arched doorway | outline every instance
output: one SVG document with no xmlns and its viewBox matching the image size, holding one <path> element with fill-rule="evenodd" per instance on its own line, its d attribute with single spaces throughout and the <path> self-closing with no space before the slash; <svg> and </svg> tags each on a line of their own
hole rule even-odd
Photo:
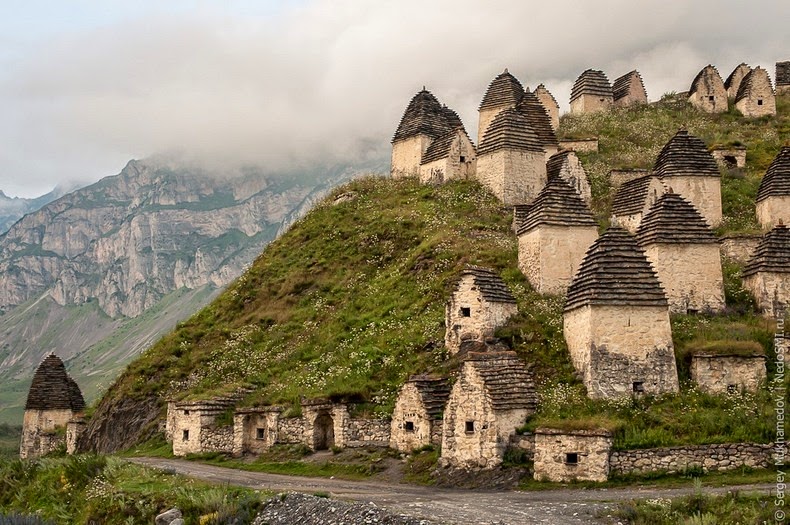
<svg viewBox="0 0 790 525">
<path fill-rule="evenodd" d="M 334 446 L 334 423 L 332 418 L 328 413 L 323 413 L 316 418 L 314 425 L 314 434 L 313 438 L 315 450 L 326 450 Z"/>
</svg>

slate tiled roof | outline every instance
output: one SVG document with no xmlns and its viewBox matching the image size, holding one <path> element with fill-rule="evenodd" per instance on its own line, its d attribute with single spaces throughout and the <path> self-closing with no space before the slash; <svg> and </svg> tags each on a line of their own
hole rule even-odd
<svg viewBox="0 0 790 525">
<path fill-rule="evenodd" d="M 572 88 L 570 100 L 573 101 L 583 95 L 587 94 L 596 96 L 611 97 L 613 96 L 612 88 L 607 77 L 602 71 L 598 70 L 588 69 L 583 72 L 576 80 Z"/>
<path fill-rule="evenodd" d="M 777 86 L 790 86 L 790 61 L 786 61 L 782 62 L 776 62 L 776 76 L 775 78 Z"/>
<path fill-rule="evenodd" d="M 576 154 L 571 150 L 563 150 L 551 156 L 547 162 L 546 166 L 547 172 L 547 177 L 549 180 L 560 176 L 563 166 L 569 156 Z"/>
<path fill-rule="evenodd" d="M 761 181 L 757 196 L 757 202 L 773 196 L 790 196 L 790 146 L 784 146 L 772 162 Z"/>
<path fill-rule="evenodd" d="M 743 99 L 760 95 L 760 93 L 755 93 L 756 88 L 755 83 L 757 83 L 759 79 L 758 77 L 763 77 L 766 86 L 770 86 L 771 84 L 770 79 L 766 70 L 757 66 L 749 72 L 743 79 L 740 84 L 735 100 L 737 102 Z"/>
<path fill-rule="evenodd" d="M 516 304 L 516 300 L 507 286 L 497 273 L 490 269 L 476 266 L 469 265 L 462 271 L 455 288 L 457 291 L 462 278 L 469 275 L 473 276 L 474 282 L 483 297 L 490 302 Z"/>
<path fill-rule="evenodd" d="M 646 175 L 623 183 L 616 191 L 613 201 L 611 213 L 616 216 L 623 216 L 632 215 L 643 211 L 652 179 L 654 175 Z"/>
<path fill-rule="evenodd" d="M 787 225 L 779 224 L 770 230 L 762 239 L 744 268 L 743 278 L 760 272 L 790 273 L 790 230 Z"/>
<path fill-rule="evenodd" d="M 751 69 L 747 64 L 741 63 L 733 70 L 727 78 L 724 83 L 725 89 L 729 91 L 731 87 L 735 87 L 732 84 L 737 83 L 736 89 L 740 84 L 742 80 Z"/>
<path fill-rule="evenodd" d="M 718 240 L 710 227 L 692 204 L 678 194 L 669 192 L 663 194 L 643 217 L 636 234 L 639 244 L 643 246 L 647 244 L 658 243 L 685 244 L 717 244 Z"/>
<path fill-rule="evenodd" d="M 514 221 L 515 229 L 517 232 L 524 220 L 525 220 L 532 205 L 530 204 L 518 204 L 513 206 L 514 212 Z"/>
<path fill-rule="evenodd" d="M 451 389 L 447 378 L 438 378 L 421 375 L 409 377 L 409 382 L 414 384 L 420 396 L 423 405 L 429 417 L 433 419 L 440 419 L 446 405 Z"/>
<path fill-rule="evenodd" d="M 518 409 L 535 410 L 537 403 L 533 375 L 522 360 L 513 352 L 467 353 L 467 361 L 482 378 L 487 396 L 495 411 L 502 411 Z"/>
<path fill-rule="evenodd" d="M 588 250 L 568 290 L 565 311 L 588 305 L 668 306 L 668 302 L 664 291 L 653 268 L 635 237 L 622 228 L 610 227 Z"/>
<path fill-rule="evenodd" d="M 707 91 L 707 86 L 705 84 L 710 80 L 716 83 L 720 82 L 723 87 L 723 82 L 719 73 L 716 67 L 710 64 L 705 67 L 697 74 L 692 82 L 689 92 L 690 94 L 701 90 Z"/>
<path fill-rule="evenodd" d="M 518 111 L 525 116 L 531 128 L 535 133 L 543 146 L 553 146 L 558 148 L 559 144 L 553 129 L 551 122 L 551 118 L 535 94 L 527 91 L 517 106 Z"/>
<path fill-rule="evenodd" d="M 531 127 L 527 118 L 514 108 L 507 108 L 499 113 L 490 124 L 478 148 L 478 156 L 503 149 L 512 149 L 537 152 L 544 152 L 542 144 L 535 132 Z"/>
<path fill-rule="evenodd" d="M 519 103 L 525 90 L 522 85 L 506 68 L 503 73 L 499 74 L 490 84 L 483 98 L 479 107 L 480 110 L 505 106 L 514 106 Z"/>
<path fill-rule="evenodd" d="M 646 98 L 646 92 L 643 80 L 640 74 L 636 69 L 620 77 L 615 80 L 612 87 L 613 96 L 614 102 L 630 95 L 631 91 L 632 82 L 637 82 Z"/>
<path fill-rule="evenodd" d="M 431 143 L 423 155 L 421 160 L 421 164 L 425 164 L 448 157 L 454 139 L 461 133 L 466 136 L 467 140 L 469 138 L 465 131 L 461 128 L 442 135 Z"/>
<path fill-rule="evenodd" d="M 463 127 L 460 119 L 456 113 L 445 106 L 441 105 L 436 97 L 424 88 L 412 98 L 403 115 L 392 141 L 395 142 L 423 134 L 435 139 L 459 127 Z"/>
<path fill-rule="evenodd" d="M 34 375 L 25 406 L 25 410 L 56 410 L 65 409 L 77 412 L 84 410 L 85 403 L 79 388 L 75 381 L 69 376 L 61 359 L 50 353 L 40 364 Z"/>
<path fill-rule="evenodd" d="M 593 226 L 597 225 L 591 212 L 579 195 L 565 180 L 559 177 L 555 177 L 548 180 L 547 184 L 541 191 L 533 202 L 524 220 L 519 226 L 517 230 L 518 235 L 524 234 L 540 225 L 575 226 Z"/>
<path fill-rule="evenodd" d="M 717 163 L 702 140 L 690 134 L 685 130 L 679 130 L 662 149 L 657 158 L 653 171 L 655 175 L 662 179 L 675 176 L 708 176 L 719 177 L 720 175 Z"/>
</svg>

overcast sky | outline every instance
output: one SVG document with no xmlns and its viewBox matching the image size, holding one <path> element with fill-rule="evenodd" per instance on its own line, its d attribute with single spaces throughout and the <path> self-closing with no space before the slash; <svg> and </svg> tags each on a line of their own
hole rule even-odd
<svg viewBox="0 0 790 525">
<path fill-rule="evenodd" d="M 389 152 L 389 140 L 410 97 L 425 85 L 446 105 L 458 110 L 473 138 L 477 127 L 476 108 L 489 82 L 506 67 L 530 88 L 543 81 L 566 111 L 572 82 L 585 68 L 603 69 L 611 80 L 636 67 L 642 74 L 651 100 L 668 91 L 685 91 L 696 73 L 709 62 L 715 64 L 724 78 L 741 61 L 765 67 L 773 78 L 775 61 L 790 59 L 790 3 L 786 0 L 757 1 L 700 0 L 498 1 L 436 1 L 308 0 L 297 2 L 227 1 L 2 0 L 0 10 L 0 188 L 10 195 L 35 196 L 64 181 L 92 181 L 119 171 L 128 160 L 162 152 L 177 153 L 217 167 L 256 164 L 276 169 L 296 163 L 344 161 Z"/>
</svg>

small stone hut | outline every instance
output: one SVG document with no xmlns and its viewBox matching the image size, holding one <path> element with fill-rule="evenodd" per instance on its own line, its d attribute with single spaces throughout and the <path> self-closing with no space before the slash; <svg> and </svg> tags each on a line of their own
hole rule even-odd
<svg viewBox="0 0 790 525">
<path fill-rule="evenodd" d="M 785 224 L 790 224 L 790 146 L 784 146 L 773 160 L 761 181 L 756 200 L 756 212 L 759 223 L 765 229 L 770 229 L 781 221 Z"/>
<path fill-rule="evenodd" d="M 573 114 L 581 114 L 610 109 L 613 103 L 613 96 L 612 87 L 606 75 L 600 70 L 587 69 L 576 80 L 572 88 L 570 100 L 570 112 Z"/>
<path fill-rule="evenodd" d="M 660 197 L 643 218 L 636 233 L 637 239 L 654 268 L 667 295 L 671 313 L 713 312 L 722 310 L 725 305 L 720 250 L 718 240 L 714 233 L 690 202 L 670 191 Z"/>
<path fill-rule="evenodd" d="M 557 101 L 544 85 L 545 84 L 539 84 L 536 88 L 534 92 L 535 95 L 543 106 L 550 118 L 552 127 L 555 132 L 559 128 L 559 106 Z"/>
<path fill-rule="evenodd" d="M 743 78 L 753 69 L 745 63 L 741 63 L 733 70 L 727 78 L 724 83 L 728 98 L 734 100 L 738 92 L 740 86 Z"/>
<path fill-rule="evenodd" d="M 441 184 L 449 180 L 474 178 L 476 166 L 476 153 L 474 145 L 464 129 L 460 127 L 439 137 L 430 144 L 422 156 L 420 163 L 420 181 L 425 184 Z"/>
<path fill-rule="evenodd" d="M 553 177 L 538 196 L 517 231 L 519 252 L 518 257 L 519 268 L 528 279 L 535 290 L 542 294 L 560 295 L 565 293 L 584 256 L 587 249 L 598 238 L 598 229 L 592 213 L 573 188 L 561 177 Z"/>
<path fill-rule="evenodd" d="M 591 201 L 591 188 L 585 171 L 575 152 L 567 150 L 555 154 L 547 161 L 547 179 L 557 178 L 561 178 L 567 182 L 571 187 L 575 189 L 585 203 L 589 205 Z"/>
<path fill-rule="evenodd" d="M 745 266 L 743 272 L 743 284 L 754 296 L 758 307 L 769 317 L 774 317 L 781 311 L 790 307 L 790 229 L 780 222 L 763 237 L 752 256 Z"/>
<path fill-rule="evenodd" d="M 720 146 L 711 149 L 711 154 L 720 166 L 728 169 L 739 168 L 744 168 L 746 165 L 746 156 L 747 148 L 744 146 Z"/>
<path fill-rule="evenodd" d="M 476 266 L 469 266 L 462 271 L 456 283 L 452 294 L 446 306 L 446 326 L 445 345 L 451 355 L 492 338 L 496 329 L 504 325 L 517 311 L 516 300 L 504 282 L 493 270 Z"/>
<path fill-rule="evenodd" d="M 425 376 L 412 376 L 403 386 L 400 391 L 393 411 L 390 435 L 390 448 L 405 452 L 409 452 L 427 445 L 441 446 L 442 434 L 442 418 L 450 391 L 448 379 Z"/>
<path fill-rule="evenodd" d="M 726 112 L 728 108 L 728 103 L 727 92 L 721 77 L 717 69 L 712 65 L 708 65 L 697 74 L 692 83 L 688 95 L 688 99 L 691 104 L 702 111 L 710 113 L 717 113 Z"/>
<path fill-rule="evenodd" d="M 483 142 L 487 130 L 497 115 L 505 109 L 514 108 L 520 102 L 525 90 L 522 84 L 506 69 L 492 80 L 483 98 L 479 107 L 479 116 L 477 140 L 479 145 Z"/>
<path fill-rule="evenodd" d="M 790 93 L 790 61 L 776 62 L 775 78 L 776 84 L 776 95 L 785 95 Z"/>
<path fill-rule="evenodd" d="M 581 376 L 590 398 L 610 398 L 628 395 L 655 394 L 678 391 L 678 382 L 667 299 L 656 274 L 634 236 L 620 227 L 610 227 L 589 249 L 569 288 L 564 313 L 564 335 L 574 366 Z"/>
<path fill-rule="evenodd" d="M 65 432 L 68 424 L 81 416 L 85 408 L 85 403 L 78 385 L 68 374 L 61 359 L 51 352 L 39 365 L 34 374 L 30 389 L 26 400 L 19 454 L 22 459 L 39 457 L 45 455 L 65 443 Z"/>
<path fill-rule="evenodd" d="M 516 108 L 510 108 L 500 111 L 490 125 L 478 148 L 477 167 L 477 179 L 506 205 L 529 204 L 537 195 L 546 183 L 546 166 L 545 151 L 540 140 L 526 118 Z"/>
<path fill-rule="evenodd" d="M 279 420 L 284 408 L 277 406 L 268 406 L 264 407 L 239 409 L 234 412 L 233 429 L 234 434 L 233 449 L 233 455 L 238 456 L 249 454 L 257 455 L 261 454 L 280 441 L 279 432 Z"/>
<path fill-rule="evenodd" d="M 453 386 L 444 413 L 441 464 L 464 468 L 490 468 L 501 464 L 507 444 L 516 431 L 536 409 L 536 396 L 532 374 L 514 352 L 468 353 Z"/>
<path fill-rule="evenodd" d="M 611 224 L 627 229 L 631 234 L 636 232 L 644 215 L 665 191 L 665 187 L 657 177 L 649 174 L 644 176 L 624 182 L 617 190 L 613 199 L 611 218 Z"/>
<path fill-rule="evenodd" d="M 545 160 L 547 161 L 553 155 L 559 151 L 559 144 L 551 123 L 551 119 L 548 113 L 535 94 L 526 90 L 521 100 L 515 108 L 526 118 L 530 128 L 534 131 L 540 142 L 545 152 Z"/>
<path fill-rule="evenodd" d="M 648 100 L 643 80 L 640 74 L 636 69 L 617 78 L 612 85 L 614 107 L 624 107 L 636 104 L 647 104 Z"/>
<path fill-rule="evenodd" d="M 607 481 L 609 473 L 609 457 L 612 444 L 612 434 L 604 429 L 580 430 L 564 430 L 542 427 L 535 430 L 534 459 L 534 479 L 539 480 L 557 482 L 588 481 L 602 482 Z"/>
<path fill-rule="evenodd" d="M 667 143 L 660 152 L 653 169 L 653 173 L 660 178 L 665 187 L 671 187 L 673 191 L 692 203 L 710 226 L 715 227 L 721 223 L 722 215 L 721 188 L 721 178 L 717 163 L 702 140 L 681 129 Z"/>
<path fill-rule="evenodd" d="M 763 351 L 753 351 L 749 352 L 739 351 L 722 351 L 712 352 L 700 351 L 692 354 L 690 366 L 691 380 L 703 391 L 714 394 L 743 391 L 756 392 L 760 384 L 766 382 L 766 358 Z"/>
<path fill-rule="evenodd" d="M 463 127 L 461 120 L 455 112 L 440 103 L 432 93 L 423 88 L 410 101 L 403 115 L 392 140 L 391 174 L 393 178 L 420 177 L 423 156 L 433 141 Z M 444 178 L 453 178 L 446 174 Z"/>
<path fill-rule="evenodd" d="M 234 429 L 232 423 L 223 424 L 219 421 L 222 414 L 232 411 L 237 399 L 221 398 L 189 402 L 171 403 L 168 407 L 168 428 L 167 432 L 172 438 L 172 447 L 174 456 L 211 452 L 232 452 L 234 447 Z"/>
<path fill-rule="evenodd" d="M 735 100 L 735 107 L 740 113 L 746 117 L 755 118 L 766 116 L 772 116 L 776 115 L 776 103 L 772 85 L 768 72 L 764 69 L 760 67 L 756 67 L 744 77 L 739 87 Z"/>
</svg>

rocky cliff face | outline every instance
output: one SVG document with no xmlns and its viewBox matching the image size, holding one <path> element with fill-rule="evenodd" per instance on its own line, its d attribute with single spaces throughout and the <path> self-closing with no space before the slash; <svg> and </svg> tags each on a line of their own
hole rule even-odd
<svg viewBox="0 0 790 525">
<path fill-rule="evenodd" d="M 4 233 L 16 222 L 26 214 L 37 210 L 68 192 L 71 186 L 67 187 L 58 186 L 50 192 L 37 198 L 30 198 L 8 197 L 4 192 L 0 190 L 0 234 Z"/>
<path fill-rule="evenodd" d="M 240 274 L 242 270 L 280 230 L 282 223 L 292 220 L 293 213 L 311 202 L 313 198 L 348 175 L 345 170 L 337 170 L 319 182 L 299 182 L 310 178 L 267 177 L 255 172 L 223 179 L 144 161 L 130 161 L 121 173 L 59 198 L 16 223 L 0 239 L 0 310 L 6 311 L 32 298 L 48 293 L 59 305 L 80 304 L 95 298 L 101 309 L 111 317 L 136 317 L 166 294 L 178 288 L 194 289 L 204 285 L 223 286 Z"/>
</svg>

